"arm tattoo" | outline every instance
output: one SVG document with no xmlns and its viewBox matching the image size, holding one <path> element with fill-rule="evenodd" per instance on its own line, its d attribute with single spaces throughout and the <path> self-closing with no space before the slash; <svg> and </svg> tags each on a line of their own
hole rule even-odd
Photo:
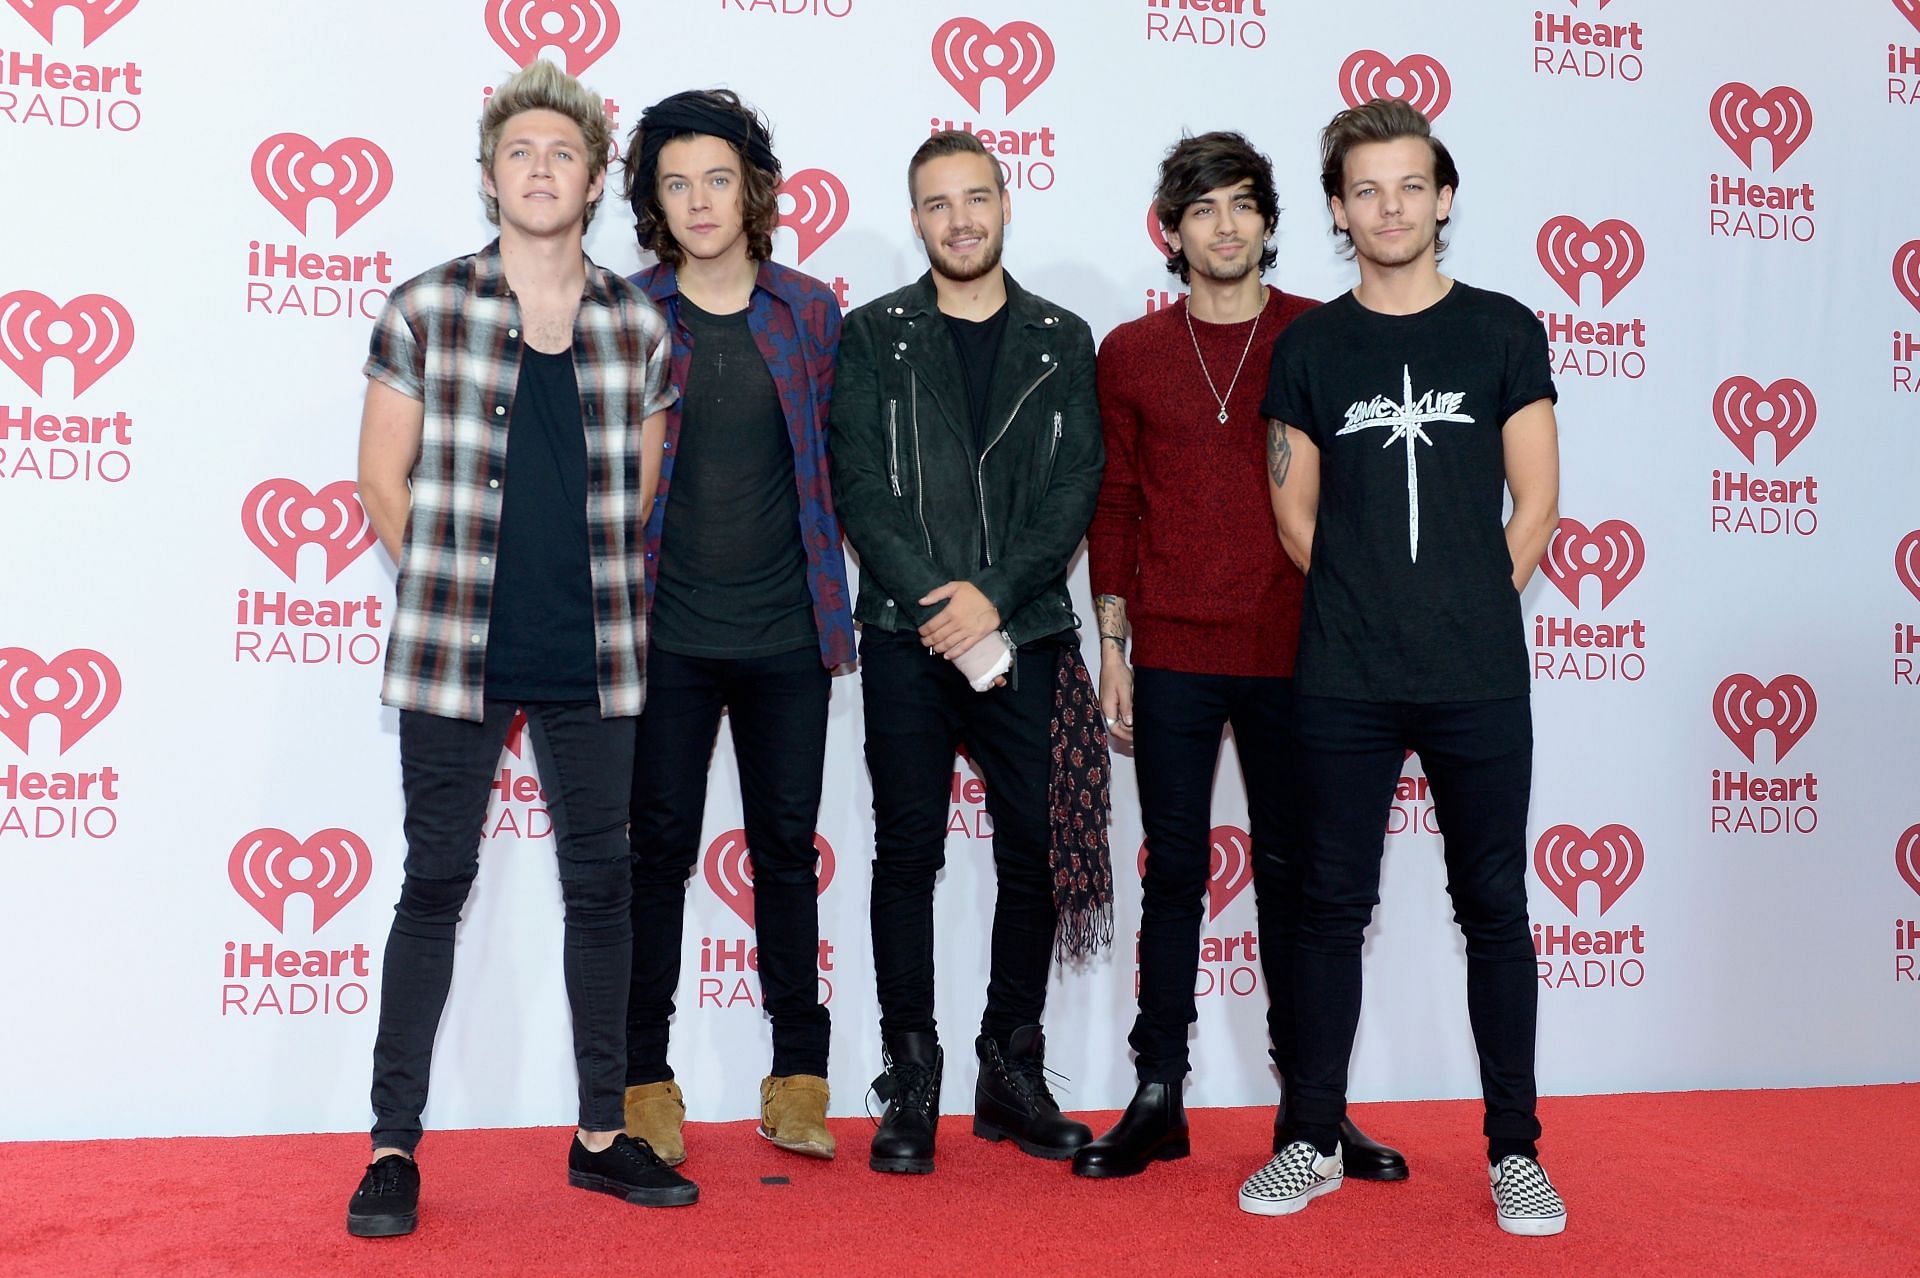
<svg viewBox="0 0 1920 1278">
<path fill-rule="evenodd" d="M 1126 603 L 1124 599 L 1114 595 L 1099 595 L 1094 601 L 1098 630 L 1103 640 L 1110 640 L 1120 647 L 1123 653 L 1128 630 L 1126 615 Z"/>
<path fill-rule="evenodd" d="M 1267 462 L 1270 479 L 1277 489 L 1284 486 L 1290 468 L 1291 458 L 1291 448 L 1287 433 L 1288 429 L 1284 423 L 1268 418 Z"/>
</svg>

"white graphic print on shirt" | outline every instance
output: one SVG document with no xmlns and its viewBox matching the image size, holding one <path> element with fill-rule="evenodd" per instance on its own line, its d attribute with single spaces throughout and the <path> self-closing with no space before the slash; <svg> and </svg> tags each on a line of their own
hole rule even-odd
<svg viewBox="0 0 1920 1278">
<path fill-rule="evenodd" d="M 1409 366 L 1403 365 L 1403 396 L 1399 403 L 1378 395 L 1368 401 L 1355 401 L 1345 412 L 1346 423 L 1335 435 L 1343 436 L 1374 427 L 1389 427 L 1390 432 L 1382 447 L 1404 440 L 1409 520 L 1409 544 L 1411 561 L 1417 562 L 1419 538 L 1419 505 L 1417 443 L 1434 444 L 1425 429 L 1427 424 L 1437 422 L 1472 424 L 1475 419 L 1458 411 L 1464 400 L 1464 393 L 1427 391 L 1414 400 Z"/>
</svg>

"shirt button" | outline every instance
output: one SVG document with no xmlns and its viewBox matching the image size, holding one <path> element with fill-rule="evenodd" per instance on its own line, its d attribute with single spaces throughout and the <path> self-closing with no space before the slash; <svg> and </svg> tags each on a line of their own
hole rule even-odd
<svg viewBox="0 0 1920 1278">
<path fill-rule="evenodd" d="M 496 405 L 493 413 L 497 416 L 504 416 L 506 412 L 505 406 L 501 405 Z"/>
<path fill-rule="evenodd" d="M 895 607 L 895 601 L 892 599 L 886 599 L 886 606 L 890 608 Z"/>
<path fill-rule="evenodd" d="M 1050 355 L 1043 353 L 1040 358 L 1042 363 L 1050 363 Z"/>
<path fill-rule="evenodd" d="M 519 332 L 517 328 L 510 328 L 507 335 L 511 338 L 518 338 Z"/>
<path fill-rule="evenodd" d="M 478 633 L 470 635 L 470 643 L 477 645 L 482 642 L 482 636 Z"/>
<path fill-rule="evenodd" d="M 496 478 L 492 480 L 489 480 L 489 488 L 496 489 L 500 487 L 499 482 Z"/>
<path fill-rule="evenodd" d="M 907 343 L 901 342 L 897 344 L 897 349 L 904 352 L 907 348 Z"/>
<path fill-rule="evenodd" d="M 481 556 L 479 562 L 482 566 L 486 566 L 490 565 L 492 561 L 489 556 Z"/>
</svg>

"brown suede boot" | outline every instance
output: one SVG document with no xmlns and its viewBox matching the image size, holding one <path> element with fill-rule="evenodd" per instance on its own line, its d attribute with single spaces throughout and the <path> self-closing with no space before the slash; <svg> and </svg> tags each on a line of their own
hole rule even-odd
<svg viewBox="0 0 1920 1278">
<path fill-rule="evenodd" d="M 829 1097 L 829 1084 L 822 1076 L 803 1075 L 769 1076 L 762 1081 L 762 1118 L 759 1133 L 780 1148 L 815 1158 L 832 1159 L 835 1154 L 835 1140 L 826 1125 L 825 1115 Z"/>
<path fill-rule="evenodd" d="M 685 1113 L 684 1096 L 674 1080 L 667 1080 L 625 1088 L 624 1099 L 625 1129 L 629 1137 L 645 1142 L 667 1166 L 676 1166 L 685 1160 L 686 1154 L 681 1131 Z"/>
</svg>

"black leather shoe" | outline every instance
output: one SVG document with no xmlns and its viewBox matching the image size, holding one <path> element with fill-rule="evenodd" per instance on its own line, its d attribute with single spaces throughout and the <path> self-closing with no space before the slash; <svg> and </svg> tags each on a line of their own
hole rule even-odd
<svg viewBox="0 0 1920 1278">
<path fill-rule="evenodd" d="M 1131 1176 L 1142 1172 L 1153 1162 L 1187 1157 L 1190 1152 L 1189 1130 L 1183 1103 L 1183 1083 L 1141 1083 L 1120 1119 L 1110 1131 L 1074 1153 L 1072 1169 L 1075 1175 L 1096 1178 Z"/>
<path fill-rule="evenodd" d="M 888 1104 L 871 1142 L 869 1168 L 880 1172 L 926 1174 L 933 1170 L 943 1056 L 934 1032 L 915 1032 L 888 1037 L 883 1047 L 887 1068 L 872 1084 L 872 1089 Z"/>
<path fill-rule="evenodd" d="M 1345 1175 L 1353 1179 L 1375 1181 L 1399 1181 L 1408 1179 L 1410 1172 L 1404 1155 L 1399 1151 L 1374 1141 L 1364 1133 L 1349 1118 L 1342 1121 L 1340 1133 Z M 1287 1129 L 1284 1103 L 1276 1116 L 1272 1151 L 1278 1155 L 1293 1138 Z"/>
<path fill-rule="evenodd" d="M 1044 1036 L 1038 1024 L 1016 1028 L 1004 1053 L 992 1036 L 981 1034 L 975 1044 L 981 1063 L 975 1098 L 974 1134 L 993 1141 L 1012 1139 L 1023 1152 L 1046 1159 L 1065 1160 L 1093 1139 L 1088 1126 L 1065 1117 L 1048 1087 L 1044 1062 Z"/>
<path fill-rule="evenodd" d="M 410 1234 L 416 1227 L 420 1177 L 415 1161 L 398 1154 L 388 1154 L 368 1166 L 350 1202 L 347 1220 L 349 1234 L 361 1237 L 383 1237 Z"/>
</svg>

